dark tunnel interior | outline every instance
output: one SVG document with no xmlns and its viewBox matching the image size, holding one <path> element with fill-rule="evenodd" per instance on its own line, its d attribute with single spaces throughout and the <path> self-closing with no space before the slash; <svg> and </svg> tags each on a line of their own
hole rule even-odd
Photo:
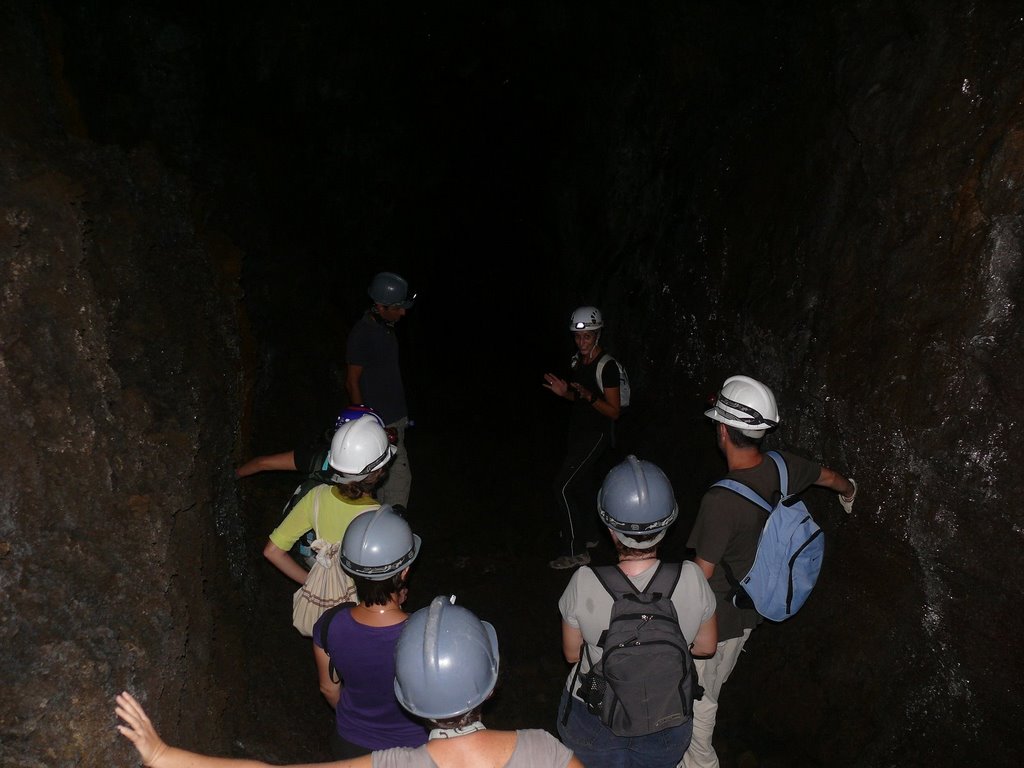
<svg viewBox="0 0 1024 768">
<path fill-rule="evenodd" d="M 134 690 L 169 742 L 202 751 L 279 763 L 326 760 L 333 713 L 320 696 L 308 642 L 290 627 L 291 584 L 259 555 L 299 477 L 282 471 L 236 480 L 233 469 L 252 455 L 287 450 L 326 428 L 345 404 L 345 336 L 368 305 L 367 284 L 382 269 L 406 276 L 418 300 L 397 327 L 411 418 L 409 449 L 414 481 L 407 519 L 425 542 L 409 586 L 412 609 L 450 592 L 498 629 L 503 675 L 486 713 L 492 727 L 554 729 L 564 675 L 557 603 L 569 574 L 546 567 L 555 543 L 551 483 L 564 447 L 567 410 L 540 385 L 543 372 L 565 370 L 573 348 L 567 322 L 573 307 L 594 303 L 606 313 L 605 346 L 628 367 L 635 398 L 615 458 L 634 453 L 666 469 L 681 508 L 662 555 L 681 560 L 703 491 L 725 471 L 703 408 L 727 375 L 745 372 L 772 384 L 784 417 L 769 446 L 798 452 L 855 477 L 864 489 L 851 516 L 820 488 L 805 497 L 828 542 L 821 581 L 798 619 L 758 629 L 722 696 L 715 741 L 723 767 L 1016 765 L 1024 669 L 1011 641 L 1021 634 L 1021 478 L 1013 467 L 1024 388 L 1018 369 L 1024 212 L 1024 17 L 1012 5 L 951 2 L 516 2 L 215 4 L 78 0 L 0 6 L 0 209 L 0 288 L 0 423 L 8 437 L 0 460 L 1 672 L 0 764 L 13 767 L 134 764 L 113 728 L 113 694 Z M 612 563 L 613 547 L 604 541 L 594 559 Z"/>
</svg>

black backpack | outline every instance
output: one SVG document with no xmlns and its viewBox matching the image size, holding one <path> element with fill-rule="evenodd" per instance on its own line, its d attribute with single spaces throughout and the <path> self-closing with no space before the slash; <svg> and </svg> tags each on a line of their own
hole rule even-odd
<svg viewBox="0 0 1024 768">
<path fill-rule="evenodd" d="M 580 680 L 577 694 L 613 733 L 622 737 L 642 736 L 684 724 L 693 716 L 693 700 L 701 698 L 703 694 L 688 643 L 681 631 L 671 596 L 680 577 L 682 565 L 678 563 L 661 563 L 647 588 L 641 593 L 616 566 L 599 566 L 591 569 L 614 600 L 608 627 L 598 640 L 604 655 L 587 673 L 580 674 L 578 665 L 570 689 Z M 591 662 L 589 651 L 584 644 L 581 650 Z M 568 721 L 568 710 L 566 706 L 562 724 Z"/>
</svg>

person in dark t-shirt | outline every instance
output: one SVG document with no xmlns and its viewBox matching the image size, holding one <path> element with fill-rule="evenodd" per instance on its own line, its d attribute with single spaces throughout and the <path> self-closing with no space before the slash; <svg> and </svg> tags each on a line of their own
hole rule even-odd
<svg viewBox="0 0 1024 768">
<path fill-rule="evenodd" d="M 695 561 L 704 573 L 716 597 L 718 622 L 718 650 L 709 658 L 695 660 L 704 692 L 703 698 L 694 702 L 692 741 L 680 764 L 686 768 L 717 768 L 719 762 L 712 743 L 721 687 L 730 675 L 748 638 L 761 619 L 755 610 L 737 608 L 729 598 L 732 588 L 723 563 L 736 575 L 746 574 L 753 563 L 764 522 L 764 510 L 729 490 L 714 486 L 704 494 L 687 546 L 695 550 Z M 745 484 L 766 499 L 777 498 L 780 491 L 779 475 L 775 463 L 761 451 L 764 434 L 780 422 L 775 396 L 765 384 L 746 376 L 732 376 L 725 381 L 713 407 L 704 414 L 714 421 L 717 444 L 726 459 L 728 470 L 726 477 Z M 846 512 L 851 512 L 856 490 L 855 483 L 830 468 L 787 452 L 780 452 L 785 460 L 789 481 L 788 493 L 797 494 L 813 484 L 834 490 Z"/>
</svg>

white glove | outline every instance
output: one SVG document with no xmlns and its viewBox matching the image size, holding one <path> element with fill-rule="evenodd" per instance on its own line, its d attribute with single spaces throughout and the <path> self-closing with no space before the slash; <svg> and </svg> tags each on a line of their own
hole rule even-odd
<svg viewBox="0 0 1024 768">
<path fill-rule="evenodd" d="M 853 485 L 853 493 L 848 497 L 844 497 L 841 493 L 837 494 L 839 498 L 839 501 L 845 512 L 848 514 L 852 512 L 853 506 L 857 491 L 857 484 L 853 478 L 849 478 L 850 483 Z"/>
</svg>

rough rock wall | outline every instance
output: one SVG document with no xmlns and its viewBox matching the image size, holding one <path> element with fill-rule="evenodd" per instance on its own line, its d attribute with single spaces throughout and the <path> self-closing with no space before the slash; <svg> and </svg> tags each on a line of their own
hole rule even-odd
<svg viewBox="0 0 1024 768">
<path fill-rule="evenodd" d="M 555 273 L 577 292 L 589 280 L 636 387 L 639 446 L 673 474 L 686 517 L 718 468 L 704 456 L 703 398 L 738 369 L 764 377 L 778 393 L 785 418 L 773 444 L 797 448 L 857 477 L 864 489 L 854 516 L 846 521 L 827 493 L 810 497 L 830 537 L 822 584 L 796 621 L 759 632 L 723 697 L 719 731 L 790 756 L 793 765 L 1004 764 L 1019 746 L 1021 665 L 1009 642 L 1018 635 L 1020 514 L 1011 506 L 1021 484 L 1009 471 L 1022 392 L 1010 358 L 1020 341 L 1021 21 L 1004 9 L 954 4 L 783 4 L 759 10 L 709 2 L 679 14 L 676 4 L 575 14 L 563 6 L 549 11 L 547 47 L 565 56 L 544 78 L 567 120 L 542 123 L 564 142 L 552 180 L 562 234 Z M 104 764 L 127 758 L 110 734 L 110 694 L 125 686 L 150 692 L 150 710 L 166 735 L 220 753 L 238 716 L 216 716 L 239 690 L 236 659 L 218 659 L 212 618 L 222 571 L 201 565 L 226 559 L 212 531 L 238 536 L 218 457 L 230 456 L 239 401 L 233 319 L 215 294 L 233 292 L 232 255 L 196 235 L 189 191 L 146 148 L 129 152 L 90 144 L 61 71 L 61 47 L 25 21 L 5 5 L 0 94 L 19 110 L 0 110 L 3 213 L 3 467 L 3 678 L 11 694 L 0 697 L 3 765 Z M 83 537 L 133 542 L 133 552 L 82 543 Z M 43 502 L 60 514 L 50 526 L 30 513 Z M 211 664 L 218 665 L 219 694 L 205 689 Z M 61 619 L 40 624 L 33 612 L 41 604 Z M 38 575 L 53 560 L 64 565 L 58 579 Z M 158 601 L 148 619 L 131 607 Z M 149 62 L 148 78 L 170 67 Z M 160 37 L 174 51 L 181 37 Z M 246 584 L 246 563 L 232 570 Z"/>
<path fill-rule="evenodd" d="M 177 731 L 223 747 L 231 735 L 218 724 L 227 701 L 242 692 L 241 659 L 223 654 L 243 612 L 247 565 L 236 561 L 229 573 L 225 544 L 239 536 L 226 458 L 233 454 L 239 398 L 239 345 L 232 301 L 238 258 L 224 242 L 207 241 L 195 228 L 190 189 L 148 150 L 124 151 L 66 137 L 81 127 L 62 79 L 60 49 L 37 14 L 6 7 L 0 16 L 5 41 L 0 53 L 0 89 L 5 107 L 0 123 L 0 427 L 0 645 L 0 765 L 9 766 L 107 765 L 128 762 L 128 748 L 113 737 L 113 694 L 125 688 L 138 692 Z M 222 687 L 211 691 L 207 672 L 215 667 Z"/>
<path fill-rule="evenodd" d="M 748 44 L 747 56 L 694 73 L 663 46 L 659 64 L 643 71 L 654 83 L 618 87 L 615 115 L 601 139 L 616 148 L 605 171 L 614 181 L 607 237 L 590 251 L 607 255 L 604 296 L 638 392 L 656 392 L 644 411 L 646 450 L 671 467 L 690 516 L 704 487 L 721 468 L 702 465 L 693 441 L 712 440 L 699 415 L 704 400 L 732 373 L 755 375 L 774 387 L 783 421 L 770 444 L 799 450 L 857 478 L 862 488 L 853 517 L 847 520 L 828 493 L 810 494 L 829 539 L 821 585 L 797 620 L 758 631 L 722 698 L 720 732 L 739 731 L 752 743 L 775 744 L 798 765 L 1003 764 L 1020 748 L 1023 667 L 1011 644 L 1024 627 L 1020 612 L 1021 476 L 1014 468 L 1024 390 L 1014 357 L 1022 339 L 1021 257 L 1024 244 L 1023 21 L 1008 6 L 863 3 L 776 17 L 723 9 L 716 16 Z M 689 34 L 665 19 L 666 36 Z"/>
</svg>

